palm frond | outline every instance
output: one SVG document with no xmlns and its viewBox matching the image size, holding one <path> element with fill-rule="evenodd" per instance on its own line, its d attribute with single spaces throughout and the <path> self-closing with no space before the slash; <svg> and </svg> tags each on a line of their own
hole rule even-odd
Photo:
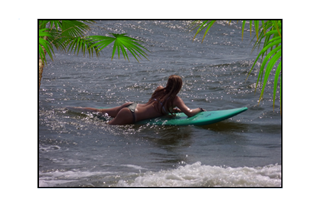
<svg viewBox="0 0 320 207">
<path fill-rule="evenodd" d="M 100 51 L 106 47 L 114 41 L 115 39 L 111 37 L 104 36 L 100 36 L 94 35 L 95 36 L 90 36 L 90 38 L 94 41 L 96 42 L 92 45 L 92 47 L 95 46 L 99 48 L 99 52 Z"/>
<path fill-rule="evenodd" d="M 269 62 L 265 73 L 264 81 L 260 96 L 259 101 L 260 103 L 260 101 L 263 96 L 264 90 L 269 77 L 269 75 L 274 65 L 279 59 L 281 56 L 281 50 L 276 54 L 275 54 Z"/>
<path fill-rule="evenodd" d="M 256 59 L 249 72 L 247 77 L 247 79 L 250 74 L 257 61 L 262 54 L 263 54 L 269 49 L 273 46 L 281 43 L 281 39 L 276 41 L 275 41 L 269 44 L 261 50 Z"/>
<path fill-rule="evenodd" d="M 138 62 L 139 62 L 138 57 L 137 59 L 136 55 L 141 59 L 143 59 L 139 56 L 142 55 L 144 58 L 149 59 L 145 56 L 147 56 L 146 52 L 141 49 L 144 49 L 148 51 L 145 47 L 138 43 L 142 41 L 126 36 L 124 35 L 126 34 L 112 34 L 116 39 L 114 43 L 118 45 L 117 49 L 122 48 L 120 49 L 126 48 L 128 49 Z M 118 51 L 118 57 L 120 53 Z M 130 59 L 127 56 L 128 60 Z"/>
<path fill-rule="evenodd" d="M 201 21 L 199 20 L 194 20 L 196 21 L 192 21 L 188 26 L 188 29 L 191 31 L 195 30 L 201 23 Z M 197 26 L 194 26 L 195 25 Z"/>
<path fill-rule="evenodd" d="M 54 54 L 54 51 L 52 45 L 43 37 L 50 37 L 51 35 L 47 30 L 46 28 L 42 29 L 39 29 L 39 34 L 38 32 L 39 40 L 39 54 L 40 58 L 43 62 L 47 63 L 45 56 L 46 55 L 45 52 L 45 50 L 47 54 L 48 52 L 49 57 L 53 60 L 52 54 Z"/>
<path fill-rule="evenodd" d="M 68 38 L 64 37 L 61 36 L 61 33 L 51 30 L 53 31 L 49 32 L 53 35 L 47 39 L 57 50 L 62 50 L 60 51 L 66 52 L 66 50 L 68 46 L 68 44 L 67 44 L 69 39 L 73 37 Z"/>
<path fill-rule="evenodd" d="M 209 21 L 207 20 L 205 21 L 204 21 L 196 27 L 200 27 L 199 28 L 196 33 L 194 37 L 193 36 L 193 41 L 195 38 L 198 34 L 200 32 L 204 29 L 206 28 L 207 24 L 205 24 Z"/>
<path fill-rule="evenodd" d="M 84 57 L 86 52 L 87 52 L 93 57 L 94 52 L 98 58 L 100 54 L 98 48 L 94 46 L 94 41 L 89 37 L 74 37 L 72 38 L 65 39 L 65 42 L 61 44 L 64 45 L 69 48 L 67 48 L 67 52 L 73 52 L 78 55 L 81 49 Z"/>
<path fill-rule="evenodd" d="M 274 30 L 272 30 L 272 23 L 268 22 L 264 23 L 261 23 L 263 24 L 259 27 L 258 31 L 261 31 L 259 35 L 259 37 L 257 41 L 255 41 L 255 43 L 252 49 L 252 51 L 256 49 L 257 48 L 259 49 L 261 45 L 262 40 L 264 40 L 264 43 L 263 47 L 264 47 L 269 43 L 269 39 L 270 39 L 272 34 L 274 38 L 275 37 L 278 36 L 278 32 Z M 269 30 L 267 33 L 266 28 L 267 27 L 268 27 L 267 29 Z M 251 41 L 254 41 L 254 39 L 253 37 Z M 281 33 L 281 30 L 280 31 Z"/>
<path fill-rule="evenodd" d="M 256 83 L 256 87 L 255 90 L 256 90 L 258 85 L 259 79 L 259 78 L 263 79 L 262 78 L 264 71 L 265 66 L 267 62 L 271 57 L 273 55 L 279 51 L 280 50 L 281 52 L 281 45 L 278 46 L 278 47 L 273 50 L 264 58 L 259 71 L 258 78 Z"/>
<path fill-rule="evenodd" d="M 86 32 L 90 30 L 90 29 L 89 25 L 88 25 L 83 22 L 75 20 L 63 20 L 63 24 L 61 26 L 62 34 L 60 35 L 64 36 L 79 37 L 84 37 Z"/>
<path fill-rule="evenodd" d="M 263 41 L 263 46 L 261 51 L 260 51 L 248 73 L 247 80 L 258 60 L 261 58 L 262 62 L 259 72 L 256 84 L 256 89 L 259 83 L 263 83 L 262 90 L 260 95 L 259 102 L 263 96 L 264 91 L 270 72 L 272 68 L 281 57 L 281 46 L 282 42 L 281 31 L 281 20 L 269 20 L 265 21 L 261 20 L 261 26 L 259 20 L 250 20 L 249 25 L 250 36 L 251 36 L 252 26 L 253 22 L 256 37 L 253 37 L 251 41 L 255 41 L 252 51 L 258 47 L 259 50 L 261 45 Z M 207 20 L 200 22 L 199 20 L 192 22 L 192 26 L 196 25 L 193 29 L 199 28 L 198 29 L 193 39 L 197 36 L 197 34 L 203 30 L 204 28 L 208 27 L 206 32 L 202 40 L 202 42 L 209 29 L 213 25 L 212 20 L 209 24 Z M 278 77 L 281 72 L 281 59 L 276 71 L 276 76 L 274 86 L 274 100 L 276 94 Z M 243 38 L 246 20 L 242 20 L 242 41 Z M 282 81 L 280 76 L 280 107 L 281 105 L 281 85 Z M 264 81 L 262 80 L 264 75 Z M 267 66 L 265 70 L 266 64 Z"/>
<path fill-rule="evenodd" d="M 117 49 L 118 51 L 118 58 L 120 58 L 120 49 L 125 59 L 129 59 L 126 49 L 133 55 L 135 59 L 139 62 L 137 56 L 141 59 L 140 55 L 147 59 L 147 53 L 143 50 L 150 51 L 145 48 L 145 47 L 138 43 L 141 42 L 143 42 L 142 41 L 126 36 L 126 34 L 119 34 L 109 33 L 114 37 L 98 36 L 90 36 L 91 39 L 96 42 L 91 46 L 96 46 L 99 50 L 100 51 L 104 48 L 106 47 L 113 42 L 114 42 L 113 50 L 112 51 L 112 55 L 111 60 L 114 56 Z"/>
<path fill-rule="evenodd" d="M 281 114 L 281 110 L 282 102 L 281 103 L 282 97 L 281 99 L 282 95 L 282 77 L 280 73 L 280 112 Z"/>
<path fill-rule="evenodd" d="M 245 22 L 247 21 L 243 20 L 242 29 L 242 41 L 243 39 L 243 35 L 244 34 Z"/>
<path fill-rule="evenodd" d="M 260 48 L 262 40 L 264 40 L 265 36 L 264 31 L 262 31 L 261 30 L 263 26 L 262 25 L 259 29 L 259 31 L 261 31 L 258 38 L 258 41 L 255 40 L 255 37 L 252 38 L 251 42 L 255 42 L 253 47 L 252 49 L 252 53 L 256 48 L 258 49 Z"/>
<path fill-rule="evenodd" d="M 59 30 L 61 31 L 62 24 L 62 20 L 40 20 L 39 23 L 39 28 L 47 28 L 51 31 L 52 30 L 60 31 Z"/>
<path fill-rule="evenodd" d="M 281 37 L 281 33 L 279 29 L 278 22 L 279 21 L 274 21 L 274 24 L 279 36 Z"/>
<path fill-rule="evenodd" d="M 259 20 L 255 20 L 254 23 L 256 34 L 257 40 L 258 42 L 259 30 Z"/>
<path fill-rule="evenodd" d="M 280 75 L 281 69 L 282 71 L 281 61 L 280 61 L 276 70 L 275 76 L 274 79 L 274 83 L 273 98 L 273 110 L 274 108 L 275 103 L 275 99 L 277 88 L 278 82 L 278 78 Z M 281 101 L 281 84 L 280 86 L 280 103 Z"/>
<path fill-rule="evenodd" d="M 193 21 L 190 25 L 190 28 L 193 27 L 191 30 L 191 31 L 197 28 L 198 28 L 198 29 L 194 37 L 193 36 L 193 41 L 197 35 L 203 30 L 206 28 L 207 28 L 202 39 L 202 44 L 203 42 L 205 37 L 212 26 L 216 21 L 217 20 L 213 20 L 209 22 L 207 21 L 209 20 L 206 20 L 202 22 L 199 20 L 195 20 L 197 21 Z M 194 28 L 193 25 L 196 25 Z"/>
<path fill-rule="evenodd" d="M 208 24 L 207 29 L 203 37 L 202 41 L 202 43 L 207 33 L 212 26 L 215 22 L 217 20 L 214 20 L 212 21 Z"/>
<path fill-rule="evenodd" d="M 264 20 L 261 20 L 264 34 L 266 34 L 266 31 L 265 24 Z"/>
</svg>

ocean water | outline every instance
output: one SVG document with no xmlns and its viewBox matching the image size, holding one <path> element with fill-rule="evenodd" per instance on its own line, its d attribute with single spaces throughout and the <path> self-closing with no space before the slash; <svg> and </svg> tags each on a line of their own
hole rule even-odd
<svg viewBox="0 0 320 207">
<path fill-rule="evenodd" d="M 259 69 L 255 68 L 246 81 L 247 75 L 258 53 L 257 49 L 252 52 L 253 43 L 247 28 L 241 41 L 241 24 L 219 21 L 211 28 L 203 42 L 201 34 L 192 42 L 195 32 L 188 32 L 188 21 L 97 21 L 89 35 L 105 35 L 109 33 L 126 33 L 145 42 L 144 46 L 150 50 L 148 60 L 142 59 L 139 63 L 129 54 L 130 62 L 115 58 L 111 61 L 112 48 L 105 48 L 100 58 L 71 54 L 67 54 L 57 51 L 53 61 L 49 60 L 44 69 L 39 95 L 38 186 L 43 187 L 282 187 L 282 127 L 279 100 L 277 96 L 273 110 L 272 101 L 274 70 L 272 72 L 262 101 L 258 104 L 260 90 L 254 91 Z M 146 103 L 157 86 L 166 84 L 167 78 L 173 74 L 181 75 L 184 84 L 179 95 L 190 108 L 202 107 L 207 110 L 221 110 L 242 107 L 248 107 L 247 111 L 227 120 L 207 126 L 162 126 L 142 125 L 110 126 L 104 121 L 91 114 L 84 114 L 67 111 L 64 107 L 71 106 L 96 107 L 113 107 L 128 102 Z"/>
</svg>

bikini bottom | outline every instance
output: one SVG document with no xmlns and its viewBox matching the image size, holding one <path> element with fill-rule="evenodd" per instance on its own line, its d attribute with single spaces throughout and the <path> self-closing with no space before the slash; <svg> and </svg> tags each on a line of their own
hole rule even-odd
<svg viewBox="0 0 320 207">
<path fill-rule="evenodd" d="M 133 123 L 137 122 L 136 121 L 135 110 L 137 106 L 137 103 L 133 103 L 131 104 L 130 104 L 126 106 L 124 107 L 126 107 L 131 111 L 133 118 Z"/>
</svg>

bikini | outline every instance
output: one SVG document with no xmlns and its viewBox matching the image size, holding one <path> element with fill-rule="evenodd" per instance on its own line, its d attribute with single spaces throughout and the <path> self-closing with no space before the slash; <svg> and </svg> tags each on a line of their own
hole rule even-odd
<svg viewBox="0 0 320 207">
<path fill-rule="evenodd" d="M 154 100 L 159 102 L 161 104 L 162 108 L 162 110 L 166 113 L 164 114 L 169 114 L 169 111 L 168 113 L 163 104 L 163 101 L 162 103 L 159 99 L 159 101 L 155 98 Z M 167 99 L 168 99 L 168 98 L 167 97 Z"/>
<path fill-rule="evenodd" d="M 125 107 L 129 109 L 131 111 L 133 118 L 133 123 L 137 122 L 136 121 L 135 109 L 137 108 L 137 103 L 133 103 L 131 104 L 130 104 L 126 106 Z"/>
<path fill-rule="evenodd" d="M 133 118 L 133 123 L 137 122 L 136 121 L 135 109 L 137 108 L 137 103 L 132 103 L 126 106 L 125 107 L 129 109 L 131 111 Z M 164 114 L 169 114 L 165 108 L 163 104 L 164 103 L 159 100 L 159 104 L 160 103 L 162 107 L 162 110 L 166 113 Z M 156 101 L 158 101 L 157 99 L 153 99 Z"/>
</svg>

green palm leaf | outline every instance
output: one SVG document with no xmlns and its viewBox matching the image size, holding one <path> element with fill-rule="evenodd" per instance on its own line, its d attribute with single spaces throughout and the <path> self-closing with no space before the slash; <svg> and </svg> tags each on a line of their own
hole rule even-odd
<svg viewBox="0 0 320 207">
<path fill-rule="evenodd" d="M 99 52 L 100 51 L 114 41 L 115 39 L 111 37 L 101 36 L 90 36 L 90 38 L 94 41 L 96 42 L 92 45 L 94 46 L 98 46 L 96 47 L 99 48 Z"/>
<path fill-rule="evenodd" d="M 261 20 L 264 34 L 266 34 L 266 29 L 264 20 Z"/>
<path fill-rule="evenodd" d="M 265 38 L 266 40 L 266 37 L 264 33 L 264 31 L 261 31 L 259 35 L 258 36 L 258 41 L 256 41 L 255 40 L 254 36 L 251 41 L 251 42 L 255 41 L 254 47 L 253 45 L 252 51 L 253 51 L 257 48 L 259 49 L 261 45 L 261 43 Z M 264 26 L 262 26 L 258 29 L 261 30 L 261 28 Z M 265 40 L 264 42 L 266 42 Z"/>
<path fill-rule="evenodd" d="M 264 91 L 266 84 L 268 80 L 268 78 L 272 69 L 274 65 L 279 59 L 281 56 L 281 50 L 276 54 L 275 54 L 269 62 L 267 67 L 264 79 L 264 82 L 261 93 L 259 100 L 260 103 L 260 101 L 263 96 Z"/>
<path fill-rule="evenodd" d="M 259 72 L 257 80 L 256 87 L 257 88 L 259 81 L 262 83 L 263 74 L 268 60 L 271 58 L 268 64 L 265 72 L 265 76 L 259 100 L 259 103 L 263 95 L 264 91 L 270 72 L 275 64 L 281 57 L 281 45 L 282 41 L 281 32 L 281 21 L 274 20 L 262 21 L 260 27 L 260 21 L 254 20 L 253 22 L 255 30 L 256 35 L 256 40 L 254 45 L 253 50 L 257 47 L 259 48 L 263 41 L 263 48 L 259 53 L 252 66 L 248 73 L 247 80 L 259 58 L 261 58 L 262 62 Z M 207 21 L 199 22 L 201 21 L 196 21 L 192 22 L 192 26 L 196 24 L 197 26 L 192 29 L 198 28 L 198 29 L 193 39 L 195 38 L 198 33 L 202 31 L 205 27 L 210 26 L 207 30 L 203 38 L 204 38 L 212 24 Z M 276 72 L 276 76 L 274 85 L 274 89 L 273 98 L 275 99 L 276 92 L 277 88 L 278 77 L 281 72 L 281 60 L 277 68 Z M 242 25 L 242 40 L 244 32 L 246 20 L 243 20 Z M 281 105 L 281 85 L 282 81 L 280 76 L 280 107 Z M 251 37 L 252 25 L 252 20 L 250 20 L 250 35 Z"/>
<path fill-rule="evenodd" d="M 62 36 L 80 37 L 86 36 L 85 35 L 85 33 L 90 30 L 90 26 L 81 21 L 69 20 L 64 20 L 62 26 L 61 24 Z"/>
<path fill-rule="evenodd" d="M 121 50 L 124 57 L 124 58 L 129 60 L 128 53 L 127 55 L 126 48 L 133 55 L 135 59 L 139 62 L 137 56 L 141 59 L 140 55 L 147 59 L 147 53 L 143 50 L 150 51 L 145 48 L 145 47 L 138 43 L 142 41 L 126 36 L 126 34 L 116 34 L 112 33 L 110 34 L 114 37 L 98 36 L 90 36 L 91 39 L 96 42 L 91 46 L 95 46 L 100 49 L 99 50 L 99 51 L 106 47 L 114 41 L 114 45 L 112 53 L 112 60 L 114 56 L 117 49 L 118 51 L 118 58 L 120 58 L 120 50 Z"/>
<path fill-rule="evenodd" d="M 129 58 L 125 48 L 124 48 L 123 44 L 119 44 L 123 55 L 124 57 L 124 59 L 128 59 L 129 62 Z M 131 51 L 131 53 L 132 53 L 132 52 Z M 134 54 L 133 53 L 133 55 L 134 55 Z"/>
<path fill-rule="evenodd" d="M 265 66 L 267 61 L 269 60 L 272 55 L 276 53 L 270 61 L 266 70 L 265 75 L 264 81 L 261 92 L 259 100 L 259 103 L 262 98 L 264 93 L 265 85 L 269 76 L 271 70 L 274 65 L 281 57 L 281 45 L 282 39 L 280 35 L 279 34 L 281 33 L 281 29 L 277 30 L 274 21 L 268 21 L 265 23 L 263 23 L 259 30 L 261 29 L 262 30 L 260 34 L 259 38 L 255 45 L 256 48 L 256 44 L 260 44 L 261 40 L 264 39 L 264 47 L 259 54 L 252 67 L 249 73 L 249 75 L 253 68 L 256 63 L 257 59 L 261 58 L 263 62 L 260 68 L 257 80 L 256 87 L 257 88 L 259 80 L 260 80 L 262 84 L 262 78 L 264 71 Z M 281 60 L 277 68 L 276 73 L 276 77 L 274 81 L 273 100 L 273 108 L 274 106 L 274 102 L 276 94 L 277 87 L 278 77 L 281 71 Z M 268 55 L 268 50 L 270 50 L 269 54 Z M 281 98 L 281 92 L 280 94 L 280 100 Z M 281 104 L 281 99 L 280 101 L 280 106 Z M 281 91 L 281 87 L 280 85 L 280 89 Z M 263 56 L 266 55 L 266 57 Z"/>
<path fill-rule="evenodd" d="M 201 23 L 201 21 L 199 20 L 194 20 L 196 21 L 191 22 L 188 27 L 188 29 L 190 29 L 192 31 L 198 27 Z M 196 25 L 195 27 L 193 26 Z"/>
<path fill-rule="evenodd" d="M 259 30 L 259 21 L 257 20 L 255 20 L 254 23 L 256 34 L 257 40 L 258 42 L 258 38 L 259 34 L 258 36 Z"/>
<path fill-rule="evenodd" d="M 242 39 L 243 41 L 243 36 L 244 32 L 245 24 L 246 21 L 244 19 L 242 26 Z"/>
<path fill-rule="evenodd" d="M 45 56 L 45 50 L 53 61 L 52 53 L 53 55 L 54 53 L 53 48 L 51 44 L 46 40 L 42 37 L 50 37 L 51 35 L 47 30 L 46 28 L 39 30 L 39 52 L 40 58 L 43 62 L 47 63 Z"/>
<path fill-rule="evenodd" d="M 275 36 L 277 37 L 273 37 L 270 41 L 269 39 L 268 44 L 279 41 L 279 39 L 281 44 L 281 37 L 279 36 Z"/>
<path fill-rule="evenodd" d="M 123 34 L 113 34 L 112 33 L 113 37 L 98 36 L 86 36 L 86 33 L 91 29 L 87 24 L 95 23 L 94 21 L 88 20 L 39 20 L 39 59 L 46 63 L 46 52 L 52 59 L 52 54 L 54 54 L 53 45 L 57 50 L 62 50 L 66 52 L 73 52 L 79 54 L 80 50 L 84 56 L 87 51 L 92 57 L 94 53 L 99 56 L 101 50 L 114 41 L 114 45 L 112 55 L 112 59 L 113 59 L 116 49 L 118 49 L 118 55 L 120 59 L 120 49 L 124 57 L 124 58 L 129 60 L 129 58 L 126 50 L 130 51 L 137 61 L 139 62 L 138 57 L 141 59 L 141 55 L 147 59 L 147 55 L 145 51 L 149 51 L 145 47 L 138 43 L 143 41 L 128 37 Z M 39 63 L 39 89 L 42 75 L 42 71 L 43 65 L 41 67 Z"/>
<path fill-rule="evenodd" d="M 268 32 L 264 35 L 267 37 L 268 36 L 274 35 L 275 36 L 273 37 L 278 36 L 278 31 L 275 30 L 273 30 Z M 280 30 L 279 30 L 280 33 L 282 31 Z"/>
<path fill-rule="evenodd" d="M 281 103 L 282 91 L 282 77 L 280 74 L 280 112 L 281 114 L 281 109 L 282 101 Z"/>
<path fill-rule="evenodd" d="M 89 30 L 90 30 L 90 26 L 86 24 L 88 23 L 90 24 L 95 22 L 91 20 L 46 20 L 42 20 L 40 21 L 39 22 L 39 28 L 44 28 L 48 27 L 50 30 L 54 30 L 65 33 L 64 34 L 64 35 L 71 36 L 84 36 L 84 33 Z"/>
<path fill-rule="evenodd" d="M 131 49 L 134 53 L 135 54 L 140 58 L 139 54 L 143 56 L 143 57 L 147 59 L 148 58 L 144 55 L 147 55 L 146 52 L 141 49 L 142 48 L 148 51 L 147 49 L 137 42 L 142 42 L 133 38 L 127 37 L 129 38 L 122 38 L 118 40 L 121 41 L 122 41 L 126 43 L 129 47 L 126 48 L 131 51 Z M 140 52 L 138 53 L 135 52 Z"/>
<path fill-rule="evenodd" d="M 58 49 L 62 49 L 64 52 L 67 49 L 70 43 L 76 37 L 84 37 L 86 32 L 90 30 L 90 27 L 85 23 L 92 23 L 95 21 L 89 20 L 80 20 L 82 21 L 76 20 L 41 20 L 43 21 L 39 21 L 39 28 L 47 28 L 51 35 L 52 36 L 48 37 L 48 41 Z"/>
<path fill-rule="evenodd" d="M 259 50 L 262 40 L 264 40 L 264 44 L 263 47 L 264 47 L 268 44 L 271 37 L 273 34 L 273 37 L 277 37 L 278 36 L 278 32 L 274 30 L 271 30 L 269 29 L 272 29 L 272 23 L 269 22 L 264 23 L 263 21 L 263 25 L 257 30 L 260 31 L 261 29 L 258 40 L 255 43 L 253 47 L 252 51 L 256 49 L 258 47 Z M 271 31 L 266 32 L 267 29 L 269 30 Z M 267 27 L 269 28 L 266 29 L 266 27 Z M 253 37 L 252 42 L 254 39 Z M 280 30 L 279 30 L 280 32 L 282 31 Z M 268 23 L 268 26 L 267 24 Z"/>
<path fill-rule="evenodd" d="M 274 24 L 279 36 L 281 37 L 281 33 L 279 29 L 278 22 L 279 21 L 274 21 Z"/>
<path fill-rule="evenodd" d="M 208 24 L 208 25 L 207 29 L 203 37 L 202 41 L 202 43 L 207 33 L 212 26 L 216 20 L 212 21 Z"/>
<path fill-rule="evenodd" d="M 274 81 L 274 85 L 273 98 L 273 108 L 274 110 L 275 98 L 276 93 L 278 82 L 278 78 L 280 74 L 281 70 L 281 60 L 276 70 Z M 280 86 L 280 108 L 281 106 L 281 84 Z"/>
<path fill-rule="evenodd" d="M 49 28 L 47 28 L 50 33 L 50 37 L 49 35 L 47 39 L 48 41 L 49 43 L 50 41 L 50 45 L 51 44 L 59 50 L 61 50 L 59 49 L 65 50 L 65 46 L 63 45 L 62 44 L 63 41 L 61 41 L 62 39 L 61 34 L 62 33 L 56 30 L 49 30 Z"/>
<path fill-rule="evenodd" d="M 265 66 L 267 62 L 271 57 L 274 54 L 279 50 L 281 50 L 281 45 L 278 46 L 278 47 L 273 50 L 264 58 L 261 66 L 259 71 L 258 78 L 256 84 L 256 89 L 257 87 L 260 76 L 262 78 L 263 73 Z"/>
<path fill-rule="evenodd" d="M 64 45 L 68 45 L 68 47 L 67 52 L 71 52 L 74 51 L 74 55 L 76 52 L 78 56 L 80 49 L 82 52 L 84 57 L 86 52 L 87 52 L 93 57 L 94 52 L 97 55 L 95 56 L 99 56 L 99 51 L 97 47 L 93 46 L 94 42 L 91 38 L 87 37 L 83 38 L 84 37 L 72 37 L 74 38 L 70 38 L 66 39 Z"/>
<path fill-rule="evenodd" d="M 52 29 L 52 26 L 51 21 L 56 21 L 54 20 L 39 20 L 39 29 L 43 29 L 46 28 L 50 30 Z"/>
<path fill-rule="evenodd" d="M 204 39 L 209 30 L 216 21 L 217 20 L 213 20 L 208 23 L 207 24 L 208 20 L 202 22 L 202 23 L 199 20 L 192 22 L 190 27 L 191 27 L 195 24 L 197 25 L 192 29 L 191 30 L 191 31 L 197 28 L 198 28 L 198 29 L 194 37 L 193 36 L 193 41 L 198 34 L 199 33 L 206 28 L 207 28 L 207 29 L 203 37 L 202 41 L 202 43 Z M 229 23 L 230 25 L 231 20 Z"/>
<path fill-rule="evenodd" d="M 269 44 L 261 50 L 256 59 L 248 74 L 247 79 L 250 74 L 252 70 L 260 56 L 266 52 L 267 52 L 267 50 L 271 48 L 271 47 L 281 43 L 281 38 L 280 40 L 274 41 L 273 42 Z"/>
<path fill-rule="evenodd" d="M 114 45 L 111 59 L 113 59 L 114 55 L 116 51 L 117 48 L 118 50 L 118 57 L 120 60 L 120 52 L 119 47 L 120 47 L 117 41 L 115 41 Z"/>
<path fill-rule="evenodd" d="M 207 20 L 203 22 L 199 25 L 194 28 L 198 27 L 199 27 L 199 28 L 196 33 L 194 37 L 193 36 L 193 41 L 198 34 L 200 32 L 204 29 L 206 28 L 207 24 L 205 23 L 209 22 Z"/>
<path fill-rule="evenodd" d="M 191 22 L 190 29 L 193 25 L 197 24 L 196 25 L 192 30 L 191 28 L 191 31 L 197 28 L 198 28 L 198 29 L 194 37 L 193 36 L 193 41 L 197 35 L 203 30 L 206 28 L 207 28 L 202 39 L 202 43 L 203 42 L 205 37 L 212 26 L 216 21 L 217 20 L 213 20 L 208 23 L 207 24 L 208 20 L 202 22 L 202 23 L 198 20 Z M 231 20 L 229 23 L 230 24 Z"/>
<path fill-rule="evenodd" d="M 124 48 L 127 48 L 139 63 L 138 57 L 137 59 L 136 55 L 137 56 L 141 59 L 140 55 L 147 59 L 146 54 L 147 56 L 146 52 L 141 49 L 142 48 L 146 50 L 148 50 L 140 44 L 137 42 L 142 42 L 138 40 L 127 36 L 125 36 L 125 34 L 116 35 L 118 34 L 111 34 L 116 38 L 115 43 L 119 46 L 117 47 L 118 51 L 118 58 L 120 55 L 119 49 L 121 48 L 123 52 L 125 52 Z M 129 57 L 127 55 L 127 57 L 129 61 Z M 113 56 L 112 57 L 113 59 Z"/>
</svg>

